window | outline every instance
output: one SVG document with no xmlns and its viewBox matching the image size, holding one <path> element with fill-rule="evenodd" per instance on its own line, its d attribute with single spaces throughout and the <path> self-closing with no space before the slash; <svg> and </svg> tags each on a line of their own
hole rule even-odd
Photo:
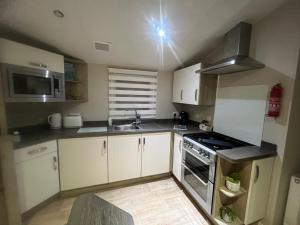
<svg viewBox="0 0 300 225">
<path fill-rule="evenodd" d="M 109 68 L 109 116 L 113 119 L 130 119 L 135 118 L 135 110 L 141 115 L 141 118 L 155 118 L 156 116 L 157 85 L 157 72 L 133 70 L 121 69 Z"/>
</svg>

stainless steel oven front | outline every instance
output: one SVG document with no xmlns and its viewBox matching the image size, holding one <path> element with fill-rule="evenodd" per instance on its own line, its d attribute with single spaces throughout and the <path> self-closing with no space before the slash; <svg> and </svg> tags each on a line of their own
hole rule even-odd
<svg viewBox="0 0 300 225">
<path fill-rule="evenodd" d="M 3 75 L 3 82 L 4 86 L 5 98 L 7 102 L 36 102 L 63 101 L 65 100 L 64 85 L 64 74 L 50 71 L 46 69 L 37 69 L 14 65 L 2 64 L 1 67 L 1 72 Z"/>
<path fill-rule="evenodd" d="M 214 182 L 215 170 L 215 163 L 214 158 L 209 159 L 200 155 L 198 151 L 192 148 L 187 147 L 183 147 L 182 168 L 181 166 L 182 172 L 182 184 L 204 210 L 209 214 L 211 214 L 213 197 Z"/>
</svg>

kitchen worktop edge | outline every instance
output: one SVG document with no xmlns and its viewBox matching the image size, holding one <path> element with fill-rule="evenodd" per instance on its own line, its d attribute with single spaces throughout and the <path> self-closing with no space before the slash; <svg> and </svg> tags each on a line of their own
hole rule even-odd
<svg viewBox="0 0 300 225">
<path fill-rule="evenodd" d="M 145 128 L 137 130 L 125 131 L 115 131 L 109 126 L 106 132 L 82 133 L 77 133 L 79 128 L 58 129 L 56 130 L 50 129 L 46 126 L 42 126 L 31 128 L 22 128 L 20 133 L 21 139 L 19 142 L 14 143 L 14 150 L 17 150 L 26 147 L 57 139 L 77 138 L 92 137 L 110 136 L 119 135 L 126 135 L 144 133 L 170 132 L 176 133 L 180 135 L 183 135 L 187 133 L 200 132 L 199 126 L 195 122 L 188 124 L 188 130 L 183 131 L 173 129 L 174 123 L 172 120 L 154 120 L 144 124 Z M 84 127 L 106 126 L 107 123 L 103 121 L 95 121 L 93 122 L 88 122 L 84 123 Z"/>
</svg>

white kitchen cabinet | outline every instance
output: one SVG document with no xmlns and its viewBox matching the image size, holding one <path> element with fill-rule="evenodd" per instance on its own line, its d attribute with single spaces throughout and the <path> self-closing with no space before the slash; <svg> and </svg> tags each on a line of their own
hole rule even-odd
<svg viewBox="0 0 300 225">
<path fill-rule="evenodd" d="M 109 136 L 108 139 L 109 153 L 108 157 L 109 177 L 109 182 L 112 182 L 136 178 L 141 176 L 141 157 L 142 151 L 141 134 L 135 134 L 131 135 L 127 135 Z"/>
<path fill-rule="evenodd" d="M 108 158 L 107 143 L 107 136 L 103 137 L 92 137 L 82 138 L 60 139 L 58 142 L 59 152 L 60 174 L 61 189 L 62 191 L 74 189 L 84 187 L 102 184 L 108 182 L 108 169 L 107 162 Z"/>
<path fill-rule="evenodd" d="M 169 133 L 158 133 L 142 134 L 143 145 L 142 160 L 142 176 L 147 176 L 159 174 L 166 173 L 170 171 L 170 149 L 171 133 L 167 132 Z"/>
<path fill-rule="evenodd" d="M 59 176 L 58 172 L 57 151 L 57 144 L 56 140 L 16 150 L 14 151 L 15 159 L 15 163 L 18 189 L 19 201 L 22 214 L 40 203 L 53 196 L 59 192 Z"/>
<path fill-rule="evenodd" d="M 217 76 L 205 75 L 195 72 L 200 69 L 203 64 L 199 63 L 192 66 L 181 69 L 174 72 L 173 87 L 173 103 L 179 103 L 195 105 L 213 105 L 215 101 L 217 80 Z"/>
<path fill-rule="evenodd" d="M 268 197 L 268 191 L 270 187 L 271 177 L 273 165 L 274 158 L 267 158 L 265 159 L 257 160 L 253 161 L 252 166 L 250 180 L 248 196 L 244 223 L 246 224 L 251 224 L 265 217 L 267 205 Z"/>
<path fill-rule="evenodd" d="M 37 68 L 42 68 L 50 70 L 55 72 L 64 73 L 64 57 L 61 55 L 40 49 L 23 44 L 5 39 L 0 38 L 0 62 L 2 63 L 11 64 L 28 67 Z"/>
<path fill-rule="evenodd" d="M 184 89 L 183 82 L 184 77 L 181 72 L 181 70 L 179 70 L 174 72 L 173 83 L 173 102 L 178 103 L 183 103 L 183 93 Z"/>
<path fill-rule="evenodd" d="M 174 176 L 178 179 L 176 180 L 181 181 L 181 169 L 182 153 L 182 149 L 183 139 L 181 135 L 175 134 L 174 135 L 173 153 L 173 165 L 172 169 Z"/>
</svg>

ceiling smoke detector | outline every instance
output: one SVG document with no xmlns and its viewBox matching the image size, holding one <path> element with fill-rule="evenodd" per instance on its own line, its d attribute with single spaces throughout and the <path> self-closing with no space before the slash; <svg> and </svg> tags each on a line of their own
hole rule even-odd
<svg viewBox="0 0 300 225">
<path fill-rule="evenodd" d="M 108 52 L 110 52 L 111 48 L 111 43 L 107 42 L 95 42 L 94 45 L 95 45 L 95 49 L 98 50 Z"/>
<path fill-rule="evenodd" d="M 64 17 L 64 13 L 62 11 L 58 10 L 53 10 L 53 14 L 57 17 L 59 18 L 63 18 Z"/>
</svg>

